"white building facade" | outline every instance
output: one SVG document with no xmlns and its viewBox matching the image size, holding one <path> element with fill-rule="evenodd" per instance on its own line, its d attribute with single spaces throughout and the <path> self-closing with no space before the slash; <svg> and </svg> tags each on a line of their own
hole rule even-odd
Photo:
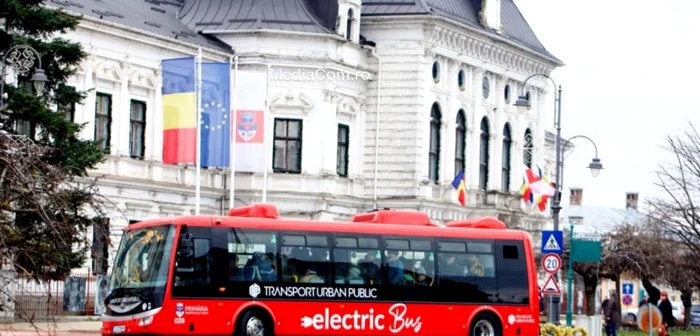
<svg viewBox="0 0 700 336">
<path fill-rule="evenodd" d="M 162 76 L 160 62 L 164 59 L 196 55 L 201 47 L 204 60 L 227 62 L 237 56 L 240 70 L 263 69 L 272 74 L 265 81 L 239 84 L 266 90 L 267 181 L 266 202 L 275 204 L 283 217 L 338 221 L 377 207 L 426 211 L 437 222 L 483 216 L 497 217 L 510 225 L 538 232 L 550 216 L 524 205 L 519 195 L 524 165 L 542 165 L 551 154 L 546 153 L 545 129 L 541 122 L 549 83 L 536 77 L 523 88 L 523 81 L 532 74 L 548 74 L 563 63 L 545 50 L 511 1 L 488 0 L 478 9 L 457 1 L 451 10 L 440 9 L 439 1 L 424 0 L 421 4 L 402 6 L 364 0 L 286 1 L 286 11 L 280 11 L 281 1 L 229 1 L 230 10 L 207 11 L 212 0 L 186 0 L 158 3 L 139 0 L 122 0 L 117 4 L 97 3 L 91 0 L 46 3 L 84 16 L 78 29 L 64 36 L 81 43 L 89 55 L 69 84 L 88 94 L 82 105 L 75 106 L 70 116 L 76 123 L 85 123 L 83 139 L 104 139 L 110 154 L 93 174 L 100 177 L 100 192 L 111 201 L 106 204 L 114 239 L 129 222 L 158 217 L 195 213 L 195 167 L 163 164 Z M 201 169 L 201 214 L 223 214 L 228 210 L 231 175 L 229 169 Z M 235 206 L 263 202 L 263 173 L 237 173 L 235 179 Z M 462 168 L 467 180 L 467 206 L 460 206 L 451 183 Z M 521 116 L 513 104 L 523 92 L 531 98 L 532 107 Z M 327 77 L 319 80 L 279 76 L 285 73 L 319 73 L 319 68 Z M 289 134 L 280 138 L 278 130 L 284 127 Z"/>
</svg>

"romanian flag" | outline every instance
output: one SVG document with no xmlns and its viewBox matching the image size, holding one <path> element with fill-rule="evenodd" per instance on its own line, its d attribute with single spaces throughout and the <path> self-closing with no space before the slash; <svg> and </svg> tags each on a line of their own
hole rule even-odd
<svg viewBox="0 0 700 336">
<path fill-rule="evenodd" d="M 195 57 L 168 59 L 162 61 L 162 69 L 163 79 L 162 92 L 163 114 L 163 164 L 196 164 L 197 117 L 196 108 L 196 84 Z"/>
<path fill-rule="evenodd" d="M 457 191 L 458 199 L 460 203 L 462 206 L 466 205 L 466 180 L 465 175 L 463 169 L 455 178 L 452 183 L 453 188 Z"/>
</svg>

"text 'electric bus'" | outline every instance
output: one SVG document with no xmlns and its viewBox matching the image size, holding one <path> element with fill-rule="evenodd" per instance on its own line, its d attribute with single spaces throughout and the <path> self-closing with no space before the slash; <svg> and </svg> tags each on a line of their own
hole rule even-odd
<svg viewBox="0 0 700 336">
<path fill-rule="evenodd" d="M 419 212 L 383 210 L 355 215 L 351 222 L 326 222 L 279 219 L 277 209 L 271 205 L 254 205 L 230 210 L 228 216 L 191 216 L 150 220 L 131 225 L 125 230 L 112 271 L 105 313 L 102 317 L 102 335 L 130 334 L 169 335 L 228 335 L 251 336 L 289 335 L 417 335 L 464 336 L 537 335 L 539 331 L 539 307 L 536 271 L 530 238 L 525 232 L 510 230 L 500 221 L 490 218 L 450 222 L 443 226 L 431 223 L 427 215 Z"/>
</svg>

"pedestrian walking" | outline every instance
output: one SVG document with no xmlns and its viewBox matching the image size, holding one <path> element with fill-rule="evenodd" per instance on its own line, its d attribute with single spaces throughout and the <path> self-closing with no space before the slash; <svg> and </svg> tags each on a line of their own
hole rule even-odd
<svg viewBox="0 0 700 336">
<path fill-rule="evenodd" d="M 659 336 L 669 336 L 668 328 L 675 326 L 675 318 L 673 315 L 673 308 L 671 303 L 668 299 L 668 293 L 665 291 L 661 291 L 660 296 L 660 301 L 658 305 L 659 309 L 661 312 L 663 322 L 661 326 L 658 331 Z"/>
<path fill-rule="evenodd" d="M 612 290 L 608 299 L 604 307 L 605 324 L 606 336 L 617 336 L 617 327 L 619 324 L 620 309 L 619 308 L 619 300 L 616 291 Z"/>
</svg>

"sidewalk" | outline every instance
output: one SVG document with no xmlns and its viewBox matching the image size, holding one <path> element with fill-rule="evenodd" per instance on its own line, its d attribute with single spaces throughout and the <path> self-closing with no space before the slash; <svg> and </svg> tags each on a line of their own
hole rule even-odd
<svg viewBox="0 0 700 336">
<path fill-rule="evenodd" d="M 59 332 L 82 333 L 100 333 L 101 321 L 59 320 L 57 321 L 37 321 L 32 323 L 26 322 L 4 323 L 0 323 L 0 334 L 4 334 L 15 331 L 22 332 Z"/>
</svg>

